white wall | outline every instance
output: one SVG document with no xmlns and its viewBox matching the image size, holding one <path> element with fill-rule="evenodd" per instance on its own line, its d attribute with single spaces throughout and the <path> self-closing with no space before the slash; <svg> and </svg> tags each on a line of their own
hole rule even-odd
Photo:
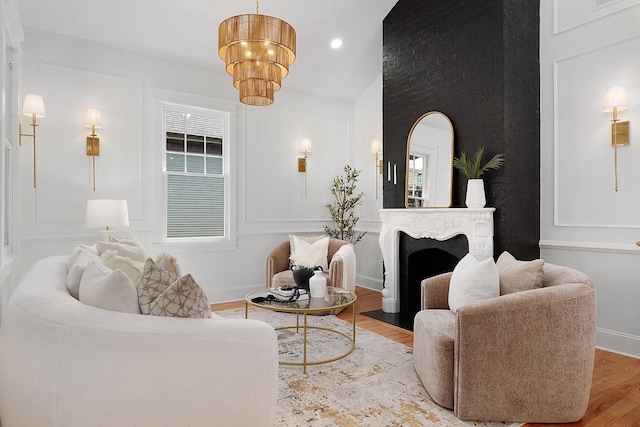
<svg viewBox="0 0 640 427">
<path fill-rule="evenodd" d="M 322 226 L 329 218 L 324 205 L 329 203 L 329 184 L 348 162 L 363 170 L 361 183 L 372 181 L 374 163 L 369 146 L 364 147 L 365 128 L 373 127 L 379 136 L 381 125 L 381 81 L 372 95 L 380 111 L 375 114 L 364 112 L 367 123 L 356 125 L 356 106 L 353 102 L 318 96 L 288 88 L 284 79 L 282 90 L 275 93 L 275 103 L 268 107 L 248 107 L 239 103 L 229 75 L 210 70 L 25 27 L 23 71 L 23 93 L 36 92 L 44 95 L 47 117 L 40 122 L 38 141 L 38 187 L 32 188 L 32 150 L 23 147 L 20 154 L 22 206 L 22 272 L 43 256 L 68 253 L 79 241 L 89 243 L 96 239 L 95 230 L 84 229 L 84 209 L 89 198 L 125 198 L 129 201 L 130 228 L 119 232 L 133 231 L 152 254 L 167 252 L 177 257 L 183 271 L 191 273 L 207 292 L 212 302 L 240 299 L 250 290 L 264 286 L 265 256 L 272 247 L 286 239 L 288 233 L 322 233 Z M 221 250 L 212 245 L 178 245 L 163 243 L 160 232 L 163 204 L 161 155 L 163 143 L 160 127 L 159 102 L 164 100 L 202 107 L 231 110 L 236 139 L 232 148 L 235 158 L 231 189 L 235 215 L 231 219 L 238 229 L 231 250 Z M 91 191 L 91 158 L 84 154 L 85 138 L 89 131 L 83 127 L 84 110 L 91 106 L 101 109 L 104 127 L 97 132 L 101 140 L 100 156 L 97 160 L 97 191 Z M 381 259 L 377 242 L 368 237 L 357 249 L 359 277 L 375 282 L 381 280 Z M 308 159 L 308 198 L 304 197 L 303 174 L 297 172 L 300 139 L 306 136 L 313 140 L 313 150 Z M 366 195 L 362 226 L 376 230 L 378 205 L 371 201 L 374 192 L 363 186 Z M 368 261 L 376 256 L 379 260 L 373 272 L 367 271 Z"/>
<path fill-rule="evenodd" d="M 591 3 L 578 0 L 541 1 L 540 51 L 541 84 L 541 254 L 546 261 L 571 266 L 589 274 L 596 285 L 598 294 L 598 322 L 597 345 L 603 348 L 640 357 L 640 263 L 638 258 L 640 250 L 634 243 L 640 239 L 640 174 L 637 167 L 640 163 L 640 78 L 640 0 L 625 0 L 592 12 Z M 602 113 L 602 99 L 607 86 L 625 84 L 629 95 L 629 109 L 620 113 L 619 119 L 631 121 L 630 146 L 619 148 L 619 192 L 614 192 L 614 168 L 610 132 L 611 113 Z"/>
</svg>

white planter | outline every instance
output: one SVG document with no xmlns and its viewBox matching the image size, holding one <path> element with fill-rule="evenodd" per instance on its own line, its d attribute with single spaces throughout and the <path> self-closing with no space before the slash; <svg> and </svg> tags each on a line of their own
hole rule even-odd
<svg viewBox="0 0 640 427">
<path fill-rule="evenodd" d="M 466 199 L 465 201 L 467 208 L 482 208 L 485 206 L 486 202 L 484 187 L 484 183 L 482 179 L 469 179 L 467 185 Z"/>
</svg>

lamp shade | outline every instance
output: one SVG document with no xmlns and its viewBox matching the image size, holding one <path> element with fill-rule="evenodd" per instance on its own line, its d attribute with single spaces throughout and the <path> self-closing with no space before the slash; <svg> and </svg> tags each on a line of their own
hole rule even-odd
<svg viewBox="0 0 640 427">
<path fill-rule="evenodd" d="M 605 93 L 603 100 L 603 112 L 612 112 L 615 106 L 619 112 L 628 108 L 628 103 L 627 92 L 625 86 L 619 85 L 615 86 L 608 87 Z"/>
<path fill-rule="evenodd" d="M 97 129 L 102 128 L 101 115 L 100 111 L 95 108 L 90 108 L 86 110 L 84 122 L 85 122 L 85 127 L 90 128 L 93 126 Z"/>
<path fill-rule="evenodd" d="M 372 154 L 381 153 L 382 151 L 382 143 L 380 140 L 376 139 L 372 141 L 371 148 L 371 152 Z"/>
<path fill-rule="evenodd" d="M 128 212 L 126 200 L 99 199 L 97 200 L 89 200 L 87 203 L 85 227 L 89 228 L 97 228 L 124 227 L 129 226 Z"/>
<path fill-rule="evenodd" d="M 30 117 L 34 115 L 38 118 L 45 118 L 45 109 L 42 96 L 35 94 L 30 93 L 25 96 L 23 107 L 23 114 Z"/>
<path fill-rule="evenodd" d="M 301 151 L 306 153 L 310 153 L 312 150 L 312 142 L 310 138 L 306 137 L 302 139 L 301 144 Z"/>
</svg>

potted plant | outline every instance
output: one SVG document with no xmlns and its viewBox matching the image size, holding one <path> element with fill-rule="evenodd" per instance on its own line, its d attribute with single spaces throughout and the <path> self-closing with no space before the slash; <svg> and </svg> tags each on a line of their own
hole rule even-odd
<svg viewBox="0 0 640 427">
<path fill-rule="evenodd" d="M 482 159 L 484 152 L 484 147 L 480 147 L 472 156 L 468 157 L 464 151 L 462 151 L 460 157 L 455 157 L 452 165 L 468 178 L 467 190 L 465 202 L 468 208 L 481 208 L 485 206 L 486 202 L 482 175 L 489 170 L 495 170 L 500 168 L 504 163 L 504 155 L 501 153 L 496 154 L 486 163 L 482 164 Z"/>
<path fill-rule="evenodd" d="M 355 194 L 357 179 L 361 171 L 357 169 L 353 168 L 349 165 L 344 165 L 344 175 L 334 177 L 330 190 L 334 200 L 332 203 L 325 205 L 334 223 L 334 227 L 324 226 L 324 230 L 330 237 L 348 241 L 355 245 L 362 239 L 366 232 L 355 232 L 355 226 L 359 219 L 355 214 L 355 207 L 362 204 L 363 192 Z"/>
</svg>

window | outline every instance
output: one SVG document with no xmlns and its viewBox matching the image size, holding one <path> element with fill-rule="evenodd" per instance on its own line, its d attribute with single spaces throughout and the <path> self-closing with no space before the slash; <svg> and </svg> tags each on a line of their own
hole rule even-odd
<svg viewBox="0 0 640 427">
<path fill-rule="evenodd" d="M 227 218 L 228 214 L 228 171 L 226 171 L 228 113 L 190 108 L 172 105 L 165 105 L 164 114 L 165 161 L 164 166 L 166 181 L 166 237 L 170 239 L 179 238 L 228 238 Z"/>
<path fill-rule="evenodd" d="M 410 154 L 409 159 L 408 182 L 408 207 L 422 207 L 427 205 L 428 201 L 424 192 L 425 184 L 424 179 L 426 175 L 427 163 L 427 156 Z"/>
</svg>

